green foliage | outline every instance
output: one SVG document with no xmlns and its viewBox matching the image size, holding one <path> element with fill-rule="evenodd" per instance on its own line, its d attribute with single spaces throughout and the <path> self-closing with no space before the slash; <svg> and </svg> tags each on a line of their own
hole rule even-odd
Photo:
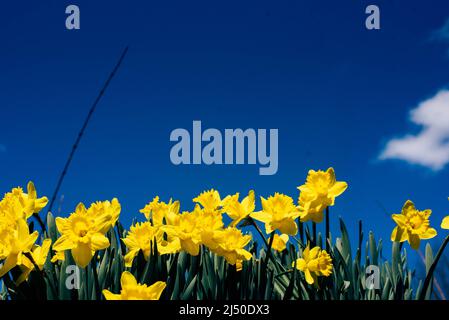
<svg viewBox="0 0 449 320">
<path fill-rule="evenodd" d="M 374 234 L 370 231 L 367 241 L 363 243 L 363 230 L 360 222 L 356 250 L 352 251 L 350 239 L 344 222 L 340 219 L 340 236 L 333 241 L 329 238 L 329 253 L 332 258 L 334 268 L 331 277 L 319 277 L 316 285 L 310 285 L 305 281 L 304 274 L 295 268 L 296 259 L 301 256 L 306 243 L 323 244 L 323 236 L 319 233 L 313 238 L 314 233 L 305 225 L 299 224 L 299 236 L 291 238 L 288 248 L 280 253 L 273 250 L 271 255 L 267 255 L 266 248 L 258 249 L 258 244 L 253 242 L 249 250 L 253 255 L 252 259 L 244 262 L 241 270 L 237 271 L 236 266 L 230 265 L 221 257 L 202 247 L 198 256 L 192 256 L 184 252 L 170 255 L 159 255 L 155 245 L 147 262 L 142 253 L 137 256 L 129 270 L 140 283 L 151 284 L 157 281 L 163 281 L 168 284 L 160 299 L 183 300 L 226 300 L 230 299 L 243 300 L 266 299 L 307 300 L 409 300 L 418 298 L 422 285 L 421 281 L 416 291 L 412 286 L 414 274 L 407 266 L 407 256 L 400 243 L 392 243 L 391 262 L 382 257 L 382 240 L 376 241 Z M 82 300 L 103 299 L 102 290 L 107 289 L 115 293 L 120 292 L 120 275 L 126 270 L 123 257 L 126 252 L 126 248 L 120 239 L 125 236 L 125 231 L 118 222 L 114 230 L 110 230 L 107 235 L 111 243 L 110 247 L 100 252 L 85 269 L 80 269 L 80 290 L 66 288 L 66 283 L 69 276 L 66 272 L 68 266 L 75 264 L 68 250 L 63 262 L 51 263 L 49 256 L 42 272 L 33 271 L 28 280 L 17 287 L 14 282 L 14 271 L 11 278 L 5 275 L 0 292 L 0 298 L 19 299 Z M 380 272 L 379 288 L 375 289 L 366 288 L 366 269 L 369 265 L 378 267 Z M 55 241 L 58 236 L 53 216 L 49 214 L 47 218 L 47 229 L 46 236 Z M 426 264 L 428 272 L 434 260 L 432 252 L 429 245 L 426 249 Z"/>
</svg>

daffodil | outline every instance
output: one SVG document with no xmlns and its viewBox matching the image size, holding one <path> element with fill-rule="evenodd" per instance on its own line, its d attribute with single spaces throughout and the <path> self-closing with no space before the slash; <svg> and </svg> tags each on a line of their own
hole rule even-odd
<svg viewBox="0 0 449 320">
<path fill-rule="evenodd" d="M 311 249 L 309 245 L 303 250 L 302 258 L 298 258 L 296 261 L 296 268 L 304 273 L 307 284 L 312 284 L 316 282 L 318 276 L 322 276 L 327 277 L 331 275 L 333 267 L 332 260 L 330 256 L 325 250 L 321 250 L 318 246 Z M 294 263 L 291 265 L 294 266 Z"/>
<path fill-rule="evenodd" d="M 36 230 L 30 235 L 28 225 L 24 219 L 17 221 L 17 225 L 15 229 L 6 228 L 0 226 L 0 260 L 4 260 L 3 264 L 0 269 L 0 278 L 16 266 L 21 266 L 24 262 L 25 256 L 23 254 L 30 253 L 38 237 L 38 233 Z"/>
<path fill-rule="evenodd" d="M 142 209 L 139 211 L 144 214 L 147 219 L 152 221 L 153 226 L 159 226 L 163 225 L 165 219 L 165 224 L 176 224 L 179 217 L 180 204 L 178 200 L 173 202 L 171 200 L 167 203 L 161 201 L 157 195 L 153 200 Z"/>
<path fill-rule="evenodd" d="M 449 216 L 447 216 L 442 220 L 441 227 L 443 229 L 449 229 Z M 448 199 L 449 201 L 449 198 Z"/>
<path fill-rule="evenodd" d="M 289 239 L 289 236 L 285 234 L 280 235 L 276 234 L 275 233 L 272 245 L 272 249 L 277 250 L 275 251 L 281 252 L 285 250 L 286 249 L 286 245 Z"/>
<path fill-rule="evenodd" d="M 194 202 L 200 204 L 204 210 L 204 211 L 209 212 L 219 212 L 219 209 L 222 205 L 222 200 L 221 200 L 219 192 L 217 190 L 211 189 L 212 190 L 205 191 L 200 194 L 200 195 L 193 199 Z"/>
<path fill-rule="evenodd" d="M 3 212 L 3 214 L 8 214 L 15 217 L 15 219 L 27 219 L 35 213 L 39 213 L 46 205 L 48 201 L 47 197 L 38 198 L 36 190 L 33 182 L 29 182 L 27 186 L 27 192 L 29 193 L 24 193 L 22 188 L 18 187 L 11 190 L 11 192 L 6 193 L 4 197 L 0 202 L 0 212 Z"/>
<path fill-rule="evenodd" d="M 56 218 L 56 225 L 61 237 L 53 244 L 53 250 L 60 251 L 71 250 L 71 253 L 77 265 L 84 268 L 88 265 L 94 255 L 95 251 L 104 249 L 110 246 L 109 241 L 104 234 L 111 225 L 112 218 L 110 213 L 104 214 L 99 217 L 92 217 L 81 202 L 76 208 L 75 212 L 71 214 L 68 218 Z"/>
<path fill-rule="evenodd" d="M 239 229 L 231 227 L 229 227 L 223 230 L 217 231 L 214 234 L 214 241 L 218 244 L 213 251 L 219 255 L 224 257 L 229 264 L 234 265 L 239 261 L 252 259 L 252 254 L 243 248 L 251 241 L 251 235 L 243 235 Z"/>
<path fill-rule="evenodd" d="M 232 219 L 231 226 L 236 226 L 244 219 L 254 212 L 255 208 L 255 194 L 252 189 L 248 194 L 248 196 L 244 198 L 241 202 L 238 201 L 239 197 L 239 193 L 234 194 L 236 195 L 226 197 L 223 201 L 224 205 L 223 206 L 223 211 L 227 213 L 228 216 Z"/>
<path fill-rule="evenodd" d="M 199 248 L 201 244 L 201 235 L 199 227 L 200 223 L 198 218 L 198 214 L 194 211 L 192 212 L 185 212 L 180 215 L 178 221 L 176 225 L 166 225 L 162 227 L 162 230 L 166 232 L 169 237 L 178 238 L 180 242 L 181 249 L 185 251 L 194 256 L 199 255 Z"/>
<path fill-rule="evenodd" d="M 103 294 L 106 300 L 159 300 L 162 293 L 166 286 L 166 282 L 159 281 L 150 286 L 143 284 L 138 284 L 134 276 L 130 272 L 126 271 L 121 274 L 121 289 L 120 294 L 116 294 L 112 293 L 108 290 L 104 289 Z"/>
<path fill-rule="evenodd" d="M 131 226 L 130 230 L 127 235 L 123 240 L 128 249 L 128 251 L 124 258 L 126 267 L 131 267 L 133 260 L 141 250 L 145 258 L 147 261 L 152 247 L 152 243 L 157 236 L 157 229 L 148 222 L 143 223 L 138 223 L 135 225 Z"/>
<path fill-rule="evenodd" d="M 163 232 L 156 227 L 152 226 L 150 222 L 144 222 L 131 226 L 130 230 L 127 235 L 123 240 L 123 241 L 128 249 L 128 251 L 124 258 L 126 267 L 131 267 L 134 259 L 141 250 L 146 261 L 147 261 L 153 247 L 154 249 L 154 242 L 155 240 L 159 254 L 176 253 L 181 249 L 179 238 L 175 238 L 170 241 L 164 240 L 163 236 Z"/>
<path fill-rule="evenodd" d="M 105 215 L 111 218 L 108 224 L 104 224 L 104 228 L 103 233 L 107 232 L 110 228 L 114 227 L 119 217 L 121 210 L 121 206 L 117 198 L 114 198 L 110 201 L 98 201 L 92 204 L 87 210 L 88 215 L 97 220 L 102 221 Z"/>
<path fill-rule="evenodd" d="M 27 186 L 27 194 L 22 194 L 22 195 L 24 199 L 25 203 L 27 203 L 25 207 L 32 208 L 32 213 L 38 213 L 46 206 L 48 202 L 48 198 L 44 196 L 45 197 L 38 198 L 36 189 L 33 183 L 33 182 L 30 181 Z"/>
<path fill-rule="evenodd" d="M 224 225 L 222 215 L 214 213 L 209 211 L 205 211 L 198 206 L 196 206 L 193 213 L 196 217 L 196 228 L 200 238 L 201 243 L 205 245 L 211 249 L 214 249 L 218 244 L 215 242 L 214 237 L 215 232 L 223 229 Z"/>
<path fill-rule="evenodd" d="M 419 248 L 421 239 L 431 239 L 437 235 L 437 231 L 433 228 L 431 228 L 429 218 L 432 211 L 428 209 L 421 211 L 417 210 L 413 202 L 409 200 L 407 200 L 404 205 L 400 214 L 393 214 L 392 218 L 396 223 L 397 225 L 394 229 L 391 235 L 391 240 L 395 242 L 401 242 L 408 241 L 413 249 L 417 250 Z"/>
<path fill-rule="evenodd" d="M 318 223 L 323 220 L 323 212 L 328 206 L 333 206 L 335 202 L 335 198 L 342 194 L 347 189 L 347 182 L 336 181 L 335 173 L 333 168 L 328 168 L 327 171 L 317 170 L 319 171 L 311 170 L 309 171 L 305 184 L 297 188 L 300 190 L 299 202 L 300 218 L 302 222 L 311 221 Z"/>
<path fill-rule="evenodd" d="M 24 257 L 22 266 L 21 267 L 22 273 L 18 279 L 17 279 L 16 283 L 19 284 L 26 280 L 31 272 L 35 268 L 35 264 L 41 272 L 42 271 L 48 255 L 50 249 L 51 243 L 51 239 L 45 239 L 41 246 L 35 245 L 30 254 L 31 258 L 32 256 L 33 262 L 28 257 Z"/>
<path fill-rule="evenodd" d="M 265 223 L 266 234 L 269 234 L 275 230 L 278 230 L 282 233 L 289 235 L 295 235 L 297 232 L 297 227 L 295 220 L 300 214 L 291 197 L 276 192 L 275 195 L 268 197 L 268 199 L 261 197 L 262 207 L 262 211 L 252 213 L 250 216 L 255 219 Z"/>
</svg>

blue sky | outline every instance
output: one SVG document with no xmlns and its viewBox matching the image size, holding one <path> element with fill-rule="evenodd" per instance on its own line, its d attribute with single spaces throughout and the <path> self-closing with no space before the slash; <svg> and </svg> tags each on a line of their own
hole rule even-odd
<svg viewBox="0 0 449 320">
<path fill-rule="evenodd" d="M 92 119 L 61 190 L 63 195 L 62 214 L 69 214 L 80 200 L 86 203 L 118 197 L 122 205 L 122 220 L 128 225 L 133 217 L 140 217 L 138 210 L 155 196 L 179 199 L 184 210 L 192 209 L 191 199 L 201 191 L 213 187 L 225 194 L 255 189 L 258 195 L 268 196 L 278 190 L 297 198 L 297 186 L 302 184 L 309 169 L 335 168 L 339 180 L 347 181 L 350 187 L 331 210 L 333 221 L 341 214 L 353 236 L 359 219 L 363 220 L 366 234 L 369 229 L 387 241 L 394 224 L 388 215 L 399 212 L 404 202 L 411 198 L 420 209 L 433 208 L 432 224 L 439 227 L 442 218 L 449 213 L 449 174 L 446 155 L 449 124 L 443 120 L 448 108 L 445 96 L 438 101 L 436 117 L 428 107 L 413 118 L 410 111 L 422 105 L 435 105 L 433 98 L 449 85 L 449 23 L 449 3 L 437 0 L 426 6 L 420 1 L 280 1 L 231 1 L 182 1 L 120 1 L 24 1 L 3 3 L 0 12 L 0 105 L 2 117 L 0 128 L 0 190 L 5 191 L 33 179 L 40 194 L 51 195 L 70 149 L 89 107 L 124 46 L 131 46 L 127 58 Z M 279 128 L 279 170 L 275 176 L 259 176 L 257 166 L 174 166 L 170 161 L 170 132 L 178 127 L 191 130 L 192 120 L 201 120 L 204 128 Z M 369 31 L 365 28 L 365 7 L 370 4 L 378 4 L 381 11 L 381 30 Z M 65 6 L 78 4 L 81 11 L 81 30 L 65 30 Z M 423 123 L 433 134 L 423 135 Z M 406 135 L 412 147 L 402 147 Z M 436 243 L 446 234 L 441 230 Z"/>
</svg>

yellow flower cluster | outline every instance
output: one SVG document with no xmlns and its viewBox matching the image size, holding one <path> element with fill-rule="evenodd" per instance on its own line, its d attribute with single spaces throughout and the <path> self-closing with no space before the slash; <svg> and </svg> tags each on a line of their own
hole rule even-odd
<svg viewBox="0 0 449 320">
<path fill-rule="evenodd" d="M 38 214 L 48 201 L 47 197 L 38 198 L 36 190 L 33 183 L 29 181 L 26 194 L 21 188 L 15 188 L 10 192 L 6 193 L 4 197 L 0 202 L 0 261 L 4 260 L 0 270 L 0 277 L 2 277 L 13 268 L 18 266 L 22 272 L 16 282 L 20 283 L 27 279 L 28 274 L 37 266 L 41 271 L 46 260 L 51 244 L 51 240 L 44 240 L 41 246 L 36 245 L 38 234 L 37 230 L 31 233 L 26 220 L 34 214 Z"/>
<path fill-rule="evenodd" d="M 248 214 L 247 209 L 254 205 L 254 196 L 252 192 L 252 199 L 246 198 L 239 204 L 238 195 L 226 197 L 222 201 L 218 191 L 212 189 L 202 193 L 193 200 L 196 204 L 192 212 L 180 212 L 179 201 L 164 203 L 157 196 L 140 211 L 148 221 L 134 225 L 123 240 L 128 249 L 125 259 L 126 266 L 130 267 L 135 257 L 140 251 L 148 260 L 152 246 L 156 246 L 159 254 L 171 254 L 183 250 L 194 256 L 199 254 L 200 246 L 204 245 L 211 251 L 223 257 L 232 265 L 244 260 L 249 260 L 252 256 L 245 248 L 251 240 L 251 235 L 243 235 L 241 231 L 234 226 Z M 230 212 L 229 214 L 234 220 L 228 227 L 224 227 L 223 212 Z"/>
<path fill-rule="evenodd" d="M 261 199 L 261 210 L 256 212 L 256 196 L 252 189 L 241 201 L 239 192 L 222 198 L 217 190 L 213 189 L 203 192 L 193 199 L 194 206 L 192 211 L 181 211 L 179 201 L 162 202 L 157 196 L 140 211 L 145 217 L 145 221 L 132 225 L 122 240 L 127 249 L 124 258 L 126 268 L 130 268 L 139 252 L 147 261 L 155 250 L 161 255 L 184 251 L 194 256 L 198 255 L 202 246 L 215 254 L 223 257 L 230 264 L 241 270 L 244 262 L 251 259 L 252 255 L 246 248 L 252 239 L 251 235 L 245 234 L 237 227 L 244 225 L 253 225 L 261 234 L 269 248 L 281 252 L 285 250 L 290 237 L 298 233 L 298 221 L 318 223 L 324 219 L 324 211 L 335 203 L 335 199 L 347 189 L 347 182 L 337 181 L 333 167 L 323 171 L 309 170 L 305 183 L 298 188 L 300 192 L 297 204 L 290 196 L 279 193 Z M 16 267 L 21 271 L 15 280 L 17 284 L 27 280 L 30 273 L 36 269 L 43 270 L 50 250 L 54 252 L 51 261 L 64 260 L 66 251 L 70 251 L 77 265 L 84 268 L 90 263 L 98 251 L 109 247 L 108 231 L 113 229 L 119 218 L 121 206 L 117 199 L 92 203 L 88 208 L 81 202 L 67 218 L 56 217 L 56 227 L 60 236 L 52 246 L 50 239 L 39 239 L 38 231 L 30 232 L 28 219 L 42 210 L 49 200 L 45 197 L 39 198 L 33 183 L 29 181 L 26 194 L 21 188 L 15 188 L 5 194 L 0 203 L 0 278 Z M 413 249 L 418 249 L 421 240 L 434 238 L 438 233 L 430 224 L 431 209 L 419 211 L 409 199 L 404 205 L 400 214 L 393 214 L 392 218 L 397 225 L 391 235 L 391 241 L 402 242 L 408 241 Z M 316 284 L 318 277 L 329 277 L 333 271 L 331 253 L 316 246 L 311 248 L 309 243 L 300 256 L 292 265 L 302 272 L 308 284 Z M 109 300 L 159 299 L 167 284 L 160 281 L 150 286 L 139 284 L 132 274 L 126 271 L 121 275 L 121 293 L 115 294 L 103 289 L 104 297 Z M 262 222 L 270 239 L 269 244 L 254 220 Z M 449 215 L 441 222 L 441 228 L 449 230 Z M 232 220 L 225 226 L 224 214 Z"/>
</svg>

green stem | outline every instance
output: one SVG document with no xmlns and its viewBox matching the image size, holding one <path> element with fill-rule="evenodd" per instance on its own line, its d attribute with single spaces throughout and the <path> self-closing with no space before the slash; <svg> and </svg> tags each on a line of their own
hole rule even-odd
<svg viewBox="0 0 449 320">
<path fill-rule="evenodd" d="M 47 283 L 49 285 L 53 295 L 56 297 L 57 294 L 52 282 L 50 279 L 48 279 L 47 274 L 46 275 L 45 271 L 41 270 L 35 261 L 31 253 L 27 252 L 25 253 L 23 253 L 30 261 L 32 263 L 35 270 L 39 275 L 41 279 L 41 280 L 44 284 Z M 48 281 L 45 281 L 46 278 Z"/>
<path fill-rule="evenodd" d="M 449 242 L 449 236 L 447 236 L 439 249 L 439 250 L 427 274 L 421 291 L 418 299 L 420 300 L 424 300 L 430 283 L 439 260 L 446 246 Z"/>
<path fill-rule="evenodd" d="M 89 274 L 88 269 L 86 266 L 84 269 L 83 267 L 84 279 L 84 300 L 90 300 L 89 285 Z"/>
<path fill-rule="evenodd" d="M 253 225 L 260 235 L 264 242 L 266 247 L 268 248 L 268 244 L 269 245 L 265 236 L 262 231 L 256 223 L 253 218 L 249 217 L 251 224 Z"/>
<path fill-rule="evenodd" d="M 313 247 L 316 246 L 317 242 L 317 230 L 316 223 L 314 222 L 312 222 L 312 227 L 313 231 L 312 229 L 313 235 Z"/>
<path fill-rule="evenodd" d="M 100 288 L 99 283 L 98 276 L 96 268 L 96 260 L 95 262 L 96 256 L 96 252 L 93 257 L 90 264 L 93 272 L 94 281 L 95 289 L 95 295 L 97 299 L 100 295 Z"/>
<path fill-rule="evenodd" d="M 251 223 L 255 228 L 258 232 L 263 240 L 266 247 L 268 251 L 267 252 L 267 259 L 265 264 L 265 268 L 268 262 L 268 259 L 272 259 L 272 262 L 277 264 L 283 270 L 285 270 L 284 266 L 277 260 L 272 257 L 271 253 L 271 249 L 274 238 L 275 233 L 274 231 L 271 233 L 270 244 L 267 240 L 261 229 L 259 227 L 254 220 L 251 217 L 249 218 Z"/>
<path fill-rule="evenodd" d="M 33 264 L 34 268 L 39 275 L 40 275 L 41 279 L 41 280 L 45 282 L 46 275 L 44 271 L 40 269 L 36 262 L 31 254 L 32 253 L 27 252 L 25 253 L 23 253 L 31 262 Z"/>
<path fill-rule="evenodd" d="M 275 231 L 272 231 L 270 238 L 269 243 L 267 247 L 267 255 L 264 263 L 264 267 L 263 270 L 265 270 L 268 264 L 268 260 L 271 259 L 272 255 L 271 255 L 273 240 L 274 242 Z"/>
<path fill-rule="evenodd" d="M 300 218 L 298 218 L 297 221 L 299 232 L 301 242 L 304 243 L 304 227 L 303 223 L 300 220 Z"/>
<path fill-rule="evenodd" d="M 46 232 L 46 228 L 45 224 L 41 218 L 38 213 L 33 213 L 33 217 L 37 220 L 41 228 L 42 232 L 42 233 Z"/>
</svg>

